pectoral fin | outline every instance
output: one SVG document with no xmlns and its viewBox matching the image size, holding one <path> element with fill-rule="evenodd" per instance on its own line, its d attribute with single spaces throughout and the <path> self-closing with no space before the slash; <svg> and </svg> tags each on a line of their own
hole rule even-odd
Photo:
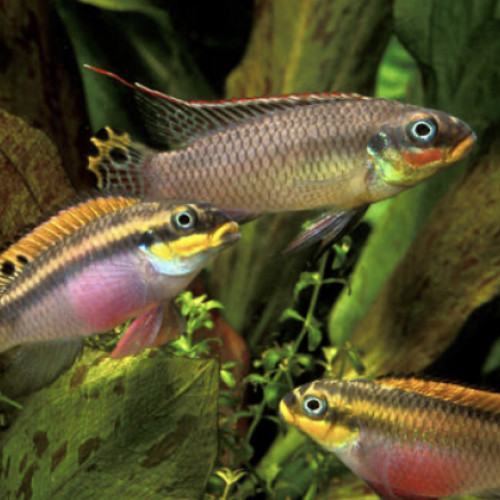
<svg viewBox="0 0 500 500">
<path fill-rule="evenodd" d="M 326 213 L 316 220 L 285 248 L 282 254 L 290 254 L 306 247 L 322 239 L 322 248 L 343 236 L 357 224 L 367 210 L 367 206 L 362 207 L 336 213 Z"/>
<path fill-rule="evenodd" d="M 136 354 L 144 349 L 154 345 L 163 320 L 163 305 L 155 305 L 150 308 L 140 316 L 134 320 L 111 354 L 111 358 L 119 358 Z"/>
<path fill-rule="evenodd" d="M 73 365 L 76 358 L 82 351 L 82 339 L 63 339 L 19 345 L 0 354 L 0 392 L 14 399 L 34 392 L 50 384 Z"/>
</svg>

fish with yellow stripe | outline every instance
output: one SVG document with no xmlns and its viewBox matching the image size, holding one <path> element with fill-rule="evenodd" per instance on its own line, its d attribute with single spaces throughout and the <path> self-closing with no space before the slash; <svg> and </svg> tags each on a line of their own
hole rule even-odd
<svg viewBox="0 0 500 500">
<path fill-rule="evenodd" d="M 326 211 L 292 243 L 287 250 L 295 250 L 320 239 L 330 239 L 343 233 L 357 221 L 368 205 L 393 196 L 466 157 L 474 145 L 475 135 L 466 123 L 444 112 L 389 100 L 344 93 L 296 94 L 211 102 L 182 100 L 148 88 L 138 83 L 132 84 L 112 73 L 87 66 L 87 68 L 115 79 L 135 90 L 151 136 L 162 151 L 150 148 L 109 127 L 100 130 L 92 140 L 88 167 L 96 174 L 100 188 L 124 189 L 139 197 L 158 198 L 185 198 L 213 203 L 242 221 L 267 213 L 319 209 Z"/>
<path fill-rule="evenodd" d="M 280 412 L 283 419 L 306 434 L 327 450 L 335 453 L 342 462 L 368 483 L 375 492 L 385 500 L 415 499 L 430 499 L 469 494 L 487 497 L 498 497 L 500 493 L 500 394 L 470 388 L 455 384 L 412 378 L 386 377 L 374 380 L 319 380 L 299 387 L 285 396 L 280 403 Z"/>
<path fill-rule="evenodd" d="M 16 346 L 39 344 L 57 340 L 76 352 L 75 344 L 67 340 L 107 331 L 132 318 L 136 318 L 112 353 L 112 358 L 131 355 L 144 348 L 163 343 L 177 329 L 178 319 L 172 301 L 190 282 L 211 257 L 236 242 L 239 236 L 238 225 L 218 209 L 208 204 L 164 201 L 142 202 L 136 198 L 112 195 L 88 198 L 57 213 L 7 248 L 0 256 L 0 354 Z"/>
</svg>

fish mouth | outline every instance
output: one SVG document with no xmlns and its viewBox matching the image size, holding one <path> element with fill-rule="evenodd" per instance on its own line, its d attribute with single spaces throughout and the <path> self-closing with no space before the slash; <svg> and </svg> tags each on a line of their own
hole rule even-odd
<svg viewBox="0 0 500 500">
<path fill-rule="evenodd" d="M 211 238 L 212 242 L 212 247 L 215 248 L 223 247 L 231 245 L 237 242 L 241 236 L 241 234 L 239 231 L 239 226 L 235 221 L 231 221 L 226 223 L 221 226 L 213 233 Z"/>
<path fill-rule="evenodd" d="M 458 143 L 451 151 L 448 156 L 448 160 L 451 162 L 455 162 L 460 160 L 468 155 L 472 149 L 474 145 L 477 138 L 474 132 L 470 132 L 467 136 Z"/>
</svg>

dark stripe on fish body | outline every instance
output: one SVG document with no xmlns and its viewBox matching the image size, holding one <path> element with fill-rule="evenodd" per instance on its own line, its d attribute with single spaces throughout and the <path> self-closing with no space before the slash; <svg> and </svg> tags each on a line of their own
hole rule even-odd
<svg viewBox="0 0 500 500">
<path fill-rule="evenodd" d="M 97 261 L 122 252 L 135 246 L 144 232 L 144 224 L 149 223 L 147 229 L 155 229 L 151 224 L 151 216 L 159 214 L 165 210 L 170 211 L 171 208 L 159 207 L 148 205 L 135 205 L 126 210 L 119 210 L 96 219 L 58 242 L 47 250 L 29 266 L 8 286 L 0 297 L 0 307 L 21 308 L 40 293 L 48 293 L 61 282 L 61 278 L 69 278 L 78 273 L 89 260 Z M 114 228 L 113 235 L 120 234 L 120 227 L 126 233 L 109 242 L 110 228 Z M 161 226 L 163 234 L 165 225 L 170 220 L 164 220 Z M 162 240 L 167 241 L 169 235 L 161 234 Z M 176 239 L 176 235 L 170 234 L 170 240 Z M 135 231 L 130 231 L 130 227 L 135 227 Z"/>
<path fill-rule="evenodd" d="M 410 430 L 419 430 L 412 428 L 411 420 L 417 413 L 424 414 L 425 418 L 432 419 L 437 422 L 446 416 L 455 413 L 465 420 L 478 421 L 483 425 L 500 425 L 500 414 L 474 407 L 443 400 L 401 389 L 381 386 L 379 382 L 365 381 L 345 381 L 334 381 L 330 384 L 323 381 L 316 381 L 311 384 L 311 390 L 318 387 L 327 392 L 330 397 L 339 397 L 339 413 L 344 414 L 343 405 L 349 406 L 358 409 L 353 411 L 352 419 L 356 421 L 358 426 L 370 429 L 376 428 L 385 434 L 390 435 L 401 430 L 401 425 L 395 422 L 396 418 L 401 421 L 405 421 L 405 414 L 412 417 L 406 421 Z"/>
<path fill-rule="evenodd" d="M 209 204 L 197 203 L 196 206 L 183 202 L 170 203 L 152 202 L 129 206 L 102 216 L 81 227 L 49 248 L 30 265 L 29 264 L 16 279 L 6 287 L 4 292 L 0 297 L 0 309 L 5 307 L 21 309 L 41 294 L 48 293 L 64 279 L 69 278 L 76 274 L 91 260 L 95 262 L 137 247 L 143 234 L 152 230 L 160 241 L 174 241 L 193 232 L 178 234 L 171 227 L 171 213 L 175 208 L 184 206 L 196 212 L 197 208 L 206 210 L 204 220 L 199 220 L 196 232 L 201 233 L 209 229 L 213 229 L 215 224 L 210 215 L 220 213 L 216 208 L 211 208 Z M 110 234 L 122 236 L 109 241 Z M 114 229 L 112 234 L 110 228 Z"/>
</svg>

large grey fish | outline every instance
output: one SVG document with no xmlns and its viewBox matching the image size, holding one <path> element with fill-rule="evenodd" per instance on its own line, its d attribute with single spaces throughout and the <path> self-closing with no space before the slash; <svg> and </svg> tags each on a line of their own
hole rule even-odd
<svg viewBox="0 0 500 500">
<path fill-rule="evenodd" d="M 132 141 L 128 134 L 121 134 L 108 127 L 95 134 L 88 167 L 97 175 L 100 188 L 126 189 L 136 196 L 152 198 L 185 198 L 210 202 L 242 219 L 270 212 L 292 211 L 323 208 L 329 210 L 290 246 L 296 248 L 323 237 L 339 233 L 370 204 L 393 196 L 463 158 L 470 152 L 476 136 L 464 122 L 443 112 L 384 99 L 370 98 L 354 94 L 327 93 L 270 97 L 214 102 L 184 101 L 147 88 L 139 83 L 131 84 L 114 74 L 89 67 L 93 70 L 111 77 L 136 90 L 146 115 L 148 127 L 157 143 L 174 149 L 161 152 Z"/>
</svg>

